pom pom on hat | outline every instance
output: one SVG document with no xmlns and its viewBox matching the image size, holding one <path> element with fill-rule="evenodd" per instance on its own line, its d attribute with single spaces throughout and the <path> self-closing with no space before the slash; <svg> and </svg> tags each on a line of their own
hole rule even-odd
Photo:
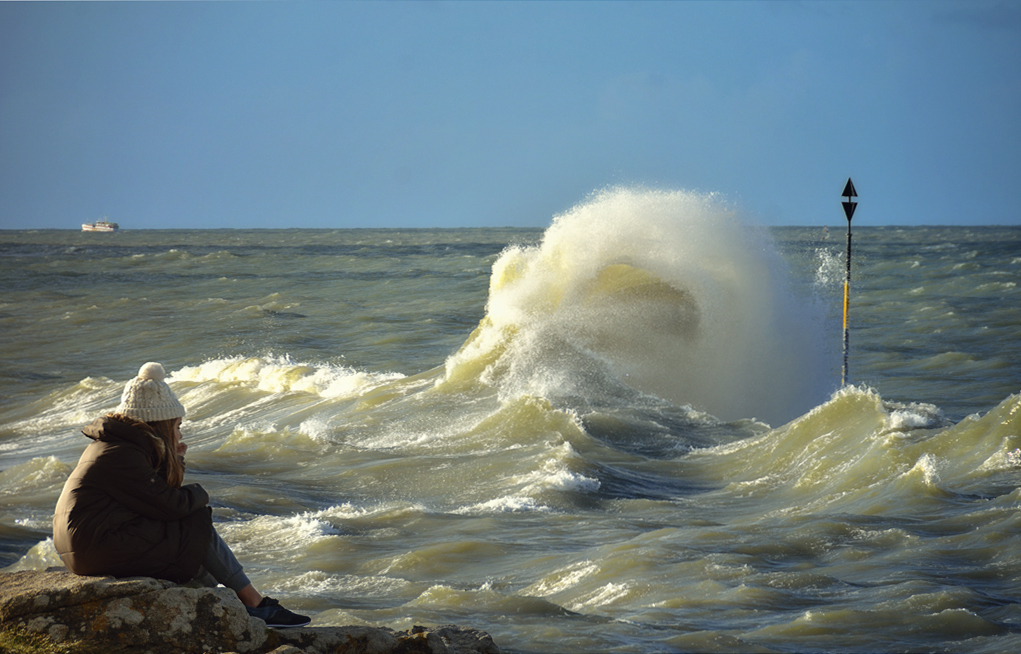
<svg viewBox="0 0 1021 654">
<path fill-rule="evenodd" d="M 152 422 L 185 417 L 185 410 L 165 381 L 166 374 L 162 364 L 154 362 L 147 362 L 140 368 L 137 377 L 127 383 L 122 394 L 120 405 L 116 408 L 116 412 L 144 422 Z"/>
<path fill-rule="evenodd" d="M 146 362 L 139 370 L 137 378 L 145 380 L 146 379 L 150 379 L 158 381 L 165 381 L 166 374 L 162 364 L 155 362 Z"/>
</svg>

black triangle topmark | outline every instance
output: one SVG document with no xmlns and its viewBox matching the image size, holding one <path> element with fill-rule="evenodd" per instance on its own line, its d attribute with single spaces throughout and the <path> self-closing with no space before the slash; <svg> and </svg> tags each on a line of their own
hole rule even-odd
<svg viewBox="0 0 1021 654">
<path fill-rule="evenodd" d="M 857 197 L 857 194 L 851 178 L 848 178 L 848 180 L 843 191 L 842 196 L 849 197 Z"/>
</svg>

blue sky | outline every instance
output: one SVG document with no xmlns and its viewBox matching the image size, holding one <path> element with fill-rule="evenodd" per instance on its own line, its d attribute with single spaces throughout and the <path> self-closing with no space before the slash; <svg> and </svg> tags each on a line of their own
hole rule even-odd
<svg viewBox="0 0 1021 654">
<path fill-rule="evenodd" d="M 850 175 L 861 197 L 854 224 L 1021 224 L 1021 1 L 967 2 L 316 2 L 0 3 L 0 229 L 71 228 L 106 215 L 126 228 L 546 226 L 552 218 L 606 186 L 633 185 L 720 193 L 754 220 L 770 225 L 846 225 L 838 197 Z"/>
</svg>

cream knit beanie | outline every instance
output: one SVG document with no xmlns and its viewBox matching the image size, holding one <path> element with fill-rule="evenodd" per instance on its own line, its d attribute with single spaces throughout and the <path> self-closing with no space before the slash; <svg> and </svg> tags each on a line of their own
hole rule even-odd
<svg viewBox="0 0 1021 654">
<path fill-rule="evenodd" d="M 137 377 L 129 381 L 125 386 L 120 403 L 115 412 L 145 422 L 152 422 L 185 417 L 185 410 L 165 381 L 165 371 L 161 363 L 147 362 L 140 369 Z"/>
</svg>

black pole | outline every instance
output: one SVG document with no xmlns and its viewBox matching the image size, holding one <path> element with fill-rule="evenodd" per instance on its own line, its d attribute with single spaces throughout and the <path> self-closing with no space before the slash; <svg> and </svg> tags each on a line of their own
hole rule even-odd
<svg viewBox="0 0 1021 654">
<path fill-rule="evenodd" d="M 847 233 L 846 264 L 846 272 L 844 288 L 843 319 L 843 361 L 841 386 L 846 386 L 848 375 L 849 327 L 848 317 L 849 303 L 849 294 L 851 275 L 851 245 L 852 241 L 851 220 L 857 203 L 850 200 L 851 197 L 858 197 L 853 183 L 849 177 L 842 195 L 848 199 L 842 203 L 848 224 Z"/>
</svg>

